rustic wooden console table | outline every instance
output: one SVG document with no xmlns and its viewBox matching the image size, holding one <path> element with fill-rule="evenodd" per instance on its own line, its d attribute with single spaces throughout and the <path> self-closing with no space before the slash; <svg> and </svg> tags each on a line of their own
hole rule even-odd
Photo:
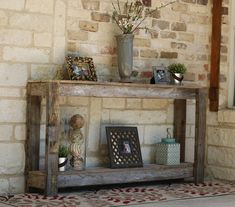
<svg viewBox="0 0 235 207">
<path fill-rule="evenodd" d="M 52 195 L 57 194 L 58 188 L 75 186 L 96 185 L 134 182 L 176 179 L 194 177 L 195 183 L 203 182 L 204 176 L 205 133 L 206 123 L 207 88 L 193 85 L 158 85 L 127 83 L 104 83 L 92 82 L 70 81 L 29 81 L 27 87 L 27 130 L 26 153 L 26 191 L 29 191 L 31 187 L 43 190 L 46 195 Z M 141 98 L 174 99 L 174 136 L 181 145 L 181 164 L 173 166 L 146 165 L 142 168 L 126 168 L 122 169 L 96 168 L 88 169 L 81 171 L 74 171 L 58 172 L 58 140 L 60 119 L 59 100 L 59 96 L 73 96 L 106 97 Z M 195 122 L 195 156 L 194 163 L 184 163 L 185 145 L 186 109 L 186 99 L 196 99 Z M 45 168 L 44 172 L 39 170 L 40 123 L 41 105 L 41 101 L 44 96 L 46 99 L 46 141 Z"/>
</svg>

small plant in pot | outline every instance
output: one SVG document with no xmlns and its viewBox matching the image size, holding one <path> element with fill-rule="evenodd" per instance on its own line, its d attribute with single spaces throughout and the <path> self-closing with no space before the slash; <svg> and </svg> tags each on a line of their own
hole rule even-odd
<svg viewBox="0 0 235 207">
<path fill-rule="evenodd" d="M 178 63 L 172 63 L 174 64 L 170 64 L 168 67 L 168 70 L 171 75 L 172 78 L 172 82 L 176 84 L 181 84 L 182 81 L 184 77 L 183 75 L 187 70 L 186 66 L 184 64 Z"/>
<path fill-rule="evenodd" d="M 70 153 L 68 147 L 64 145 L 59 145 L 59 149 L 58 153 L 59 161 L 58 168 L 59 166 L 59 171 L 65 171 L 66 169 L 66 165 L 68 160 L 68 156 Z"/>
</svg>

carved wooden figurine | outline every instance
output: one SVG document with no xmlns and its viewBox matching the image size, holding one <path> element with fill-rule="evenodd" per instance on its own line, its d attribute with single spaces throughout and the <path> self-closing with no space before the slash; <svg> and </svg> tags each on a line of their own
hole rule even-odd
<svg viewBox="0 0 235 207">
<path fill-rule="evenodd" d="M 70 161 L 71 166 L 74 167 L 75 170 L 82 170 L 84 167 L 84 152 L 85 148 L 84 143 L 84 139 L 81 129 L 84 125 L 84 119 L 81 115 L 77 114 L 73 116 L 72 116 L 69 123 L 72 129 L 71 128 L 69 137 L 70 143 L 70 150 L 72 157 Z"/>
</svg>

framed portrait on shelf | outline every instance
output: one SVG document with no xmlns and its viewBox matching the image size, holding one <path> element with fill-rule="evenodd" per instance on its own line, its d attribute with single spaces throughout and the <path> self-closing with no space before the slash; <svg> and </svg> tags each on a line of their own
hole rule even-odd
<svg viewBox="0 0 235 207">
<path fill-rule="evenodd" d="M 68 75 L 71 81 L 72 80 L 84 80 L 93 81 L 97 81 L 96 71 L 95 70 L 93 60 L 91 57 L 82 57 L 74 56 L 76 57 L 68 56 L 66 58 L 66 67 Z"/>
<path fill-rule="evenodd" d="M 106 134 L 108 146 L 110 162 L 110 167 L 113 168 L 119 168 L 138 167 L 143 167 L 142 157 L 141 152 L 139 140 L 137 127 L 117 126 L 107 126 L 106 129 Z"/>
<path fill-rule="evenodd" d="M 155 84 L 169 84 L 170 82 L 170 75 L 166 67 L 164 66 L 152 66 L 154 79 L 155 80 Z"/>
</svg>

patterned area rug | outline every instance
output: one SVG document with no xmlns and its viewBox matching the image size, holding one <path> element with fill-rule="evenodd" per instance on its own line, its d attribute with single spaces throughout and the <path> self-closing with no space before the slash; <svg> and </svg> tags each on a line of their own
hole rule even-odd
<svg viewBox="0 0 235 207">
<path fill-rule="evenodd" d="M 192 183 L 186 183 L 167 185 L 161 185 L 134 187 L 118 188 L 108 189 L 104 189 L 96 191 L 75 192 L 71 193 L 64 194 L 60 194 L 57 196 L 51 197 L 47 197 L 42 195 L 34 194 L 20 194 L 8 196 L 0 196 L 0 205 L 5 204 L 10 206 L 27 207 L 78 207 L 97 207 L 120 206 L 125 206 L 137 204 L 153 203 L 183 199 L 187 199 L 200 197 L 204 197 L 219 196 L 224 195 L 235 194 L 235 184 L 224 183 L 220 182 L 206 182 L 203 184 L 196 185 Z"/>
</svg>

